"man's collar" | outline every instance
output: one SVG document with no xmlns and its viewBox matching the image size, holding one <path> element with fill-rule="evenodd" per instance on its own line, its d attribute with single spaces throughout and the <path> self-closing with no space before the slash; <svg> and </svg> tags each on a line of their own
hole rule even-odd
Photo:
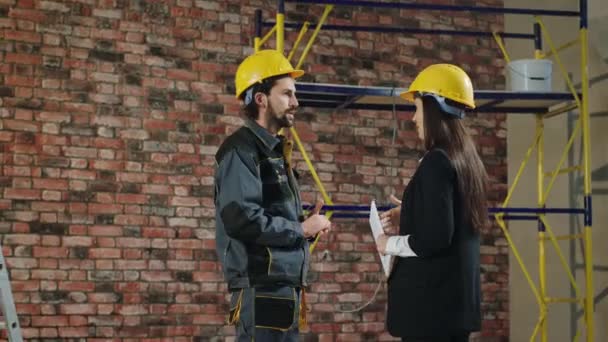
<svg viewBox="0 0 608 342">
<path fill-rule="evenodd" d="M 248 118 L 245 121 L 245 126 L 249 128 L 268 148 L 272 150 L 278 145 L 280 141 L 278 137 L 271 134 L 268 130 L 261 126 L 255 121 Z"/>
</svg>

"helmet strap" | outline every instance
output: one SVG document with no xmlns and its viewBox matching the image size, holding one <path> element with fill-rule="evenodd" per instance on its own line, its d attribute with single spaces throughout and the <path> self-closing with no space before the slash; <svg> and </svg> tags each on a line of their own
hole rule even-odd
<svg viewBox="0 0 608 342">
<path fill-rule="evenodd" d="M 253 100 L 253 95 L 254 87 L 250 87 L 250 88 L 246 90 L 244 100 L 244 105 L 246 106 L 250 104 Z"/>
<path fill-rule="evenodd" d="M 421 92 L 420 95 L 423 96 L 430 96 L 434 98 L 437 102 L 442 110 L 443 111 L 448 114 L 458 117 L 460 119 L 464 118 L 465 114 L 465 110 L 456 106 L 451 105 L 446 102 L 446 98 L 442 96 L 431 93 L 425 93 Z"/>
</svg>

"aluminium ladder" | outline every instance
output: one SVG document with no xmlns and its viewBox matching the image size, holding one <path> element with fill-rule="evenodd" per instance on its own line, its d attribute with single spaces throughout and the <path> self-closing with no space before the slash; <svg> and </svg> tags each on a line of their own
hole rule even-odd
<svg viewBox="0 0 608 342">
<path fill-rule="evenodd" d="M 3 319 L 0 323 L 0 330 L 6 330 L 8 338 L 10 342 L 21 342 L 23 341 L 20 328 L 10 284 L 8 272 L 4 258 L 2 254 L 2 249 L 0 244 L 0 307 Z"/>
</svg>

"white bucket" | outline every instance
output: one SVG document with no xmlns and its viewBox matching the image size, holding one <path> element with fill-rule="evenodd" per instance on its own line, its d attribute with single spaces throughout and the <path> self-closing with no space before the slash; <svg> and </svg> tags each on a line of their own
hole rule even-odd
<svg viewBox="0 0 608 342">
<path fill-rule="evenodd" d="M 552 87 L 552 61 L 544 59 L 523 59 L 511 61 L 507 66 L 509 71 L 510 91 L 527 91 L 550 92 Z"/>
</svg>

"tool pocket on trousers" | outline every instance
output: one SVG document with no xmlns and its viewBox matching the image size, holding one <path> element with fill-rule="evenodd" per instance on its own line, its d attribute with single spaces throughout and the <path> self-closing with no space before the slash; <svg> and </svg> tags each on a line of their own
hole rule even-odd
<svg viewBox="0 0 608 342">
<path fill-rule="evenodd" d="M 256 294 L 255 301 L 255 319 L 257 327 L 261 327 L 282 330 L 287 330 L 291 328 L 294 322 L 295 298 L 289 298 L 266 296 L 262 295 L 258 296 Z"/>
</svg>

